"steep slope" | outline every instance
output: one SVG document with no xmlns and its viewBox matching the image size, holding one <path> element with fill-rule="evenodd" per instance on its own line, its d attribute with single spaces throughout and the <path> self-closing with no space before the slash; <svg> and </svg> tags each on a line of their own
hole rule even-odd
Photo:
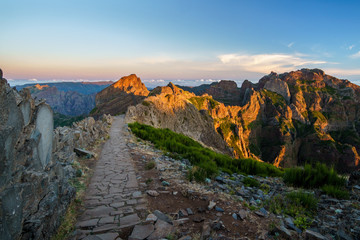
<svg viewBox="0 0 360 240">
<path fill-rule="evenodd" d="M 360 92 L 359 87 L 345 80 L 341 80 L 325 74 L 320 69 L 302 69 L 302 70 L 281 74 L 272 73 L 264 77 L 256 84 L 245 81 L 240 89 L 238 89 L 240 106 L 227 106 L 214 100 L 210 95 L 197 96 L 170 85 L 167 87 L 154 89 L 143 103 L 129 109 L 127 115 L 129 121 L 137 121 L 159 127 L 166 127 L 189 136 L 221 151 L 214 142 L 219 140 L 207 141 L 203 140 L 214 136 L 213 131 L 217 132 L 230 148 L 236 157 L 253 157 L 273 164 L 277 166 L 289 167 L 306 163 L 322 162 L 336 167 L 339 171 L 346 172 L 359 168 L 360 160 L 358 153 L 360 146 L 359 102 Z M 204 128 L 203 122 L 206 117 L 210 117 L 212 124 L 206 119 L 207 128 Z M 202 118 L 193 117 L 202 114 Z M 197 109 L 197 114 L 193 107 Z"/>
<path fill-rule="evenodd" d="M 227 145 L 221 137 L 215 130 L 213 124 L 213 120 L 206 111 L 200 111 L 188 100 L 195 97 L 195 94 L 183 90 L 170 83 L 167 87 L 156 87 L 145 100 L 140 104 L 129 107 L 126 116 L 126 122 L 133 122 L 135 121 L 147 124 L 157 127 L 168 128 L 176 132 L 181 133 L 203 143 L 207 146 L 211 147 L 223 153 L 231 154 L 231 152 Z"/>
<path fill-rule="evenodd" d="M 96 106 L 91 113 L 93 117 L 94 116 L 99 116 L 103 114 L 108 114 L 115 115 L 121 113 L 126 112 L 128 106 L 135 105 L 143 101 L 149 92 L 145 86 L 138 77 L 134 74 L 127 76 L 123 77 L 115 83 L 104 89 L 96 95 Z"/>
</svg>

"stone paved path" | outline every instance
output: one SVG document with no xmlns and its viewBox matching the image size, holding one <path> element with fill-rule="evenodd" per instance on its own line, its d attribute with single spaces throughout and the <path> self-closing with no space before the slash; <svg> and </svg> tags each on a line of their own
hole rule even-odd
<svg viewBox="0 0 360 240">
<path fill-rule="evenodd" d="M 126 143 L 126 140 L 129 134 L 126 129 L 124 122 L 124 116 L 115 116 L 110 132 L 110 138 L 104 145 L 89 186 L 86 193 L 84 204 L 86 209 L 76 224 L 77 232 L 75 239 L 116 239 L 120 230 L 140 223 L 140 219 L 138 213 L 146 209 L 146 201 L 144 196 L 138 189 L 138 184 L 135 173 L 133 161 Z"/>
</svg>

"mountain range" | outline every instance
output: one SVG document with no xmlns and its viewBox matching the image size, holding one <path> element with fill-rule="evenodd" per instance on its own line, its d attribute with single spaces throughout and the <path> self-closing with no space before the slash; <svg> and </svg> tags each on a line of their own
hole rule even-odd
<svg viewBox="0 0 360 240">
<path fill-rule="evenodd" d="M 256 84 L 245 80 L 239 89 L 235 82 L 227 80 L 197 87 L 184 87 L 176 86 L 171 83 L 164 87 L 158 87 L 149 92 L 136 75 L 124 77 L 96 95 L 96 112 L 101 113 L 110 113 L 114 115 L 124 112 L 127 107 L 126 117 L 128 122 L 136 121 L 157 127 L 170 129 L 191 137 L 209 147 L 220 152 L 226 153 L 237 158 L 252 158 L 271 163 L 279 167 L 289 167 L 308 163 L 321 162 L 333 167 L 342 172 L 348 172 L 359 168 L 360 158 L 358 153 L 360 149 L 360 114 L 359 109 L 360 87 L 346 80 L 342 80 L 326 74 L 321 69 L 303 69 L 283 74 L 272 73 L 263 77 Z"/>
</svg>

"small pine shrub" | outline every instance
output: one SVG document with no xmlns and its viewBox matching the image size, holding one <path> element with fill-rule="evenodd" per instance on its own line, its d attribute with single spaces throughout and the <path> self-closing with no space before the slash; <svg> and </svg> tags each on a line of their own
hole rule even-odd
<svg viewBox="0 0 360 240">
<path fill-rule="evenodd" d="M 286 184 L 296 186 L 294 187 L 313 188 L 317 188 L 326 185 L 338 186 L 339 187 L 345 186 L 346 181 L 344 177 L 339 176 L 333 168 L 329 168 L 324 164 L 317 163 L 314 167 L 310 164 L 306 164 L 303 168 L 299 167 L 287 169 L 285 169 L 285 173 L 283 177 Z"/>
<path fill-rule="evenodd" d="M 152 161 L 148 162 L 145 166 L 146 171 L 147 170 L 151 170 L 151 169 L 155 168 L 156 164 L 154 161 Z"/>
<path fill-rule="evenodd" d="M 299 191 L 295 192 L 292 192 L 285 195 L 277 195 L 273 197 L 273 198 L 266 202 L 266 205 L 270 211 L 278 215 L 280 214 L 287 215 L 291 216 L 295 218 L 294 224 L 298 227 L 304 229 L 308 228 L 311 225 L 313 216 L 316 211 L 317 207 L 317 200 L 313 194 L 307 193 L 303 191 Z"/>
<path fill-rule="evenodd" d="M 330 185 L 325 185 L 321 187 L 322 191 L 323 191 L 328 195 L 334 197 L 338 199 L 349 199 L 349 192 L 338 187 Z"/>
<path fill-rule="evenodd" d="M 196 166 L 193 167 L 189 169 L 187 174 L 187 178 L 190 182 L 194 180 L 198 182 L 205 182 L 206 176 L 206 170 L 203 168 Z"/>
<path fill-rule="evenodd" d="M 313 194 L 304 192 L 305 191 L 295 191 L 297 192 L 292 192 L 287 194 L 286 197 L 289 200 L 293 203 L 299 204 L 307 210 L 312 212 L 316 210 L 317 206 L 317 200 L 314 196 Z"/>
<path fill-rule="evenodd" d="M 245 178 L 244 178 L 243 182 L 245 186 L 252 187 L 257 187 L 257 189 L 260 185 L 259 181 L 253 178 L 247 177 Z"/>
</svg>

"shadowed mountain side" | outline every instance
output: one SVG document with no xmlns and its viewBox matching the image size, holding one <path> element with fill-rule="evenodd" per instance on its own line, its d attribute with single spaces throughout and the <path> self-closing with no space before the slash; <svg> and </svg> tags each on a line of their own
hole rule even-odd
<svg viewBox="0 0 360 240">
<path fill-rule="evenodd" d="M 84 114 L 88 114 L 95 106 L 95 94 L 88 95 L 82 94 L 78 92 L 69 91 L 65 92 L 64 91 L 60 91 L 55 87 L 46 87 L 42 86 L 41 89 L 33 87 L 29 87 L 32 97 L 39 99 L 46 99 L 46 102 L 51 106 L 54 111 L 64 115 L 71 116 L 76 116 Z"/>
<path fill-rule="evenodd" d="M 236 82 L 228 80 L 222 80 L 219 82 L 209 84 L 211 85 L 205 84 L 195 87 L 177 86 L 185 90 L 193 93 L 200 96 L 201 95 L 205 94 L 205 93 L 210 95 L 216 100 L 225 104 L 226 105 L 235 105 L 240 106 L 241 104 L 241 97 L 240 88 L 238 88 Z"/>
<path fill-rule="evenodd" d="M 46 86 L 51 87 L 55 87 L 60 91 L 68 92 L 69 91 L 77 92 L 79 93 L 88 95 L 89 94 L 95 94 L 107 87 L 111 85 L 114 82 L 110 81 L 103 81 L 101 82 L 60 82 L 50 83 L 32 84 L 28 84 L 17 86 L 16 85 L 16 89 L 19 91 L 26 87 L 42 87 Z"/>
</svg>

